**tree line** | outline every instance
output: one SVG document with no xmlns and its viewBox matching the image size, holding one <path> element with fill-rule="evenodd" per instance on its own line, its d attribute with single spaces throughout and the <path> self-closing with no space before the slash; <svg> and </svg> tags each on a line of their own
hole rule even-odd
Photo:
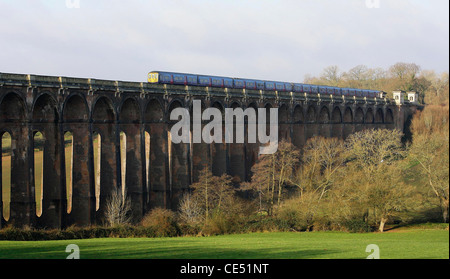
<svg viewBox="0 0 450 279">
<path fill-rule="evenodd" d="M 379 68 L 371 68 L 365 65 L 359 65 L 354 67 L 347 71 L 343 71 L 336 65 L 326 67 L 319 76 L 305 75 L 304 82 L 310 84 L 334 86 L 376 90 L 381 90 L 388 93 L 388 97 L 392 97 L 392 91 L 398 90 L 409 91 L 413 91 L 419 93 L 419 100 L 422 104 L 449 105 L 449 72 L 438 73 L 433 70 L 423 70 L 421 66 L 414 63 L 399 62 L 391 66 L 387 69 Z"/>
</svg>

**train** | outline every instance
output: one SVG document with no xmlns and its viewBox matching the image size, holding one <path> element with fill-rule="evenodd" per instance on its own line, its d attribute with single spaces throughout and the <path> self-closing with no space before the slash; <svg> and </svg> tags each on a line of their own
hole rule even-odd
<svg viewBox="0 0 450 279">
<path fill-rule="evenodd" d="M 202 86 L 221 88 L 249 89 L 254 90 L 279 91 L 299 93 L 318 94 L 325 95 L 358 97 L 375 98 L 379 96 L 380 91 L 350 88 L 345 88 L 329 86 L 314 85 L 308 84 L 271 81 L 248 79 L 203 75 L 181 73 L 160 71 L 153 71 L 148 73 L 148 83 L 169 84 L 179 85 Z"/>
</svg>

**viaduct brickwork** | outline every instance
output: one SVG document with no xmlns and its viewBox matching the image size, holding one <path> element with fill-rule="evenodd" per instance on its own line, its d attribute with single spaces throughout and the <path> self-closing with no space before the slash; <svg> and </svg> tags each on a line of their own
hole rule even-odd
<svg viewBox="0 0 450 279">
<path fill-rule="evenodd" d="M 227 173 L 242 181 L 249 180 L 251 167 L 257 159 L 259 145 L 250 143 L 238 144 L 215 143 L 211 144 L 171 144 L 169 132 L 175 121 L 170 121 L 170 113 L 174 108 L 181 107 L 192 110 L 193 100 L 202 100 L 202 108 L 215 107 L 222 111 L 226 108 L 279 108 L 279 140 L 285 139 L 300 147 L 306 143 L 307 139 L 317 135 L 344 138 L 357 131 L 374 128 L 403 129 L 407 120 L 415 112 L 416 106 L 405 101 L 402 105 L 386 98 L 332 97 L 326 95 L 296 94 L 285 92 L 182 86 L 89 79 L 0 73 L 0 137 L 9 133 L 11 144 L 9 217 L 3 216 L 3 210 L 0 210 L 0 228 L 10 224 L 17 227 L 62 228 L 72 225 L 84 226 L 103 223 L 106 203 L 112 190 L 125 186 L 131 199 L 133 220 L 137 223 L 146 212 L 156 207 L 176 209 L 181 196 L 197 178 L 199 171 L 207 164 L 215 175 Z M 36 204 L 36 177 L 34 136 L 40 132 L 44 137 L 41 181 L 42 191 L 41 212 L 37 215 Z M 94 135 L 100 135 L 100 152 L 98 162 L 94 162 Z M 70 132 L 72 136 L 72 158 L 68 161 L 65 135 Z M 1 175 L 6 176 L 4 160 Z M 0 209 L 4 200 L 0 190 Z M 71 201 L 68 209 L 68 193 Z M 4 176 L 0 181 L 5 184 Z"/>
</svg>

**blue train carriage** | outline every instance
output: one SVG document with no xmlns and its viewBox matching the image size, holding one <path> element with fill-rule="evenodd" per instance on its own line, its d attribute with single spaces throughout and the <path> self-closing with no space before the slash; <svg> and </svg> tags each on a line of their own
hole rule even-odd
<svg viewBox="0 0 450 279">
<path fill-rule="evenodd" d="M 211 78 L 210 76 L 198 76 L 198 84 L 201 86 L 211 87 L 212 83 Z"/>
<path fill-rule="evenodd" d="M 325 87 L 327 88 L 327 95 L 334 95 L 334 88 L 330 86 Z"/>
<path fill-rule="evenodd" d="M 256 86 L 257 90 L 265 90 L 265 82 L 260 80 L 256 80 Z"/>
<path fill-rule="evenodd" d="M 220 77 L 214 76 L 210 76 L 210 87 L 223 88 L 233 88 L 233 80 L 232 78 Z"/>
<path fill-rule="evenodd" d="M 352 88 L 350 88 L 349 91 L 349 96 L 354 97 L 356 97 L 356 89 Z"/>
<path fill-rule="evenodd" d="M 305 93 L 309 94 L 313 93 L 312 90 L 312 86 L 307 84 L 304 84 L 303 87 L 303 93 Z M 317 91 L 316 94 L 318 93 Z"/>
<path fill-rule="evenodd" d="M 356 96 L 359 97 L 363 97 L 363 90 L 359 89 L 356 89 Z"/>
<path fill-rule="evenodd" d="M 285 91 L 290 92 L 294 91 L 293 90 L 293 83 L 287 82 L 285 82 Z"/>
<path fill-rule="evenodd" d="M 282 82 L 275 82 L 275 87 L 276 91 L 283 91 L 287 90 L 285 88 L 285 84 Z"/>
<path fill-rule="evenodd" d="M 246 89 L 255 90 L 257 89 L 257 85 L 256 80 L 252 80 L 246 79 L 245 81 L 244 79 L 245 85 L 245 87 Z"/>
<path fill-rule="evenodd" d="M 342 88 L 336 87 L 334 87 L 334 96 L 338 97 L 342 96 Z"/>
<path fill-rule="evenodd" d="M 268 90 L 273 91 L 277 90 L 275 88 L 275 82 L 271 81 L 266 81 L 264 82 L 265 84 L 265 89 Z"/>
<path fill-rule="evenodd" d="M 351 89 L 347 88 L 342 88 L 342 96 L 346 96 L 345 97 L 349 96 L 350 92 L 349 94 L 350 91 L 349 90 Z"/>
<path fill-rule="evenodd" d="M 370 90 L 363 90 L 363 97 L 367 98 L 371 98 L 370 97 L 371 93 L 370 95 Z"/>
<path fill-rule="evenodd" d="M 294 94 L 295 93 L 303 93 L 303 84 L 298 83 L 294 83 L 292 86 Z"/>
<path fill-rule="evenodd" d="M 372 98 L 378 98 L 378 91 L 374 90 L 371 90 L 372 96 Z"/>
<path fill-rule="evenodd" d="M 241 79 L 234 78 L 233 80 L 234 84 L 233 83 L 233 88 L 240 89 L 245 89 L 245 80 Z"/>
</svg>

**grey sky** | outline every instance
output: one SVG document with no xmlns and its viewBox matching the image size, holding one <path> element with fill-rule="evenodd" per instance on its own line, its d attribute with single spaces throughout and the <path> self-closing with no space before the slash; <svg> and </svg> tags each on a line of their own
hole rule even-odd
<svg viewBox="0 0 450 279">
<path fill-rule="evenodd" d="M 68 8 L 65 0 L 0 0 L 0 72 L 6 72 L 85 77 L 120 80 L 145 81 L 147 73 L 152 70 L 163 70 L 249 78 L 265 79 L 300 82 L 306 74 L 318 75 L 326 66 L 337 65 L 344 71 L 361 64 L 371 67 L 387 67 L 397 62 L 412 62 L 421 65 L 423 69 L 432 69 L 440 72 L 449 70 L 449 0 L 225 0 L 126 0 L 79 0 L 80 8 Z M 379 1 L 379 7 L 369 8 L 368 4 Z"/>
</svg>

